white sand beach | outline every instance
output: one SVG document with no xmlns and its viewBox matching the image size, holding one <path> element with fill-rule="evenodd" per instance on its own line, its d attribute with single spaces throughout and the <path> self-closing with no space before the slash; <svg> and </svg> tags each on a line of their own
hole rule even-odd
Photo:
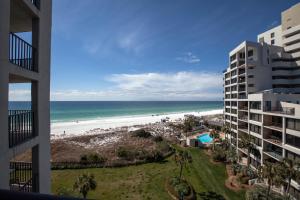
<svg viewBox="0 0 300 200">
<path fill-rule="evenodd" d="M 184 118 L 184 115 L 188 115 L 203 116 L 209 115 L 222 114 L 223 110 L 215 110 L 200 112 L 196 112 L 176 113 L 161 115 L 155 115 L 133 116 L 129 116 L 102 118 L 92 120 L 68 122 L 57 122 L 51 124 L 51 138 L 62 138 L 66 137 L 83 135 L 88 134 L 97 134 L 101 133 L 105 129 L 110 129 L 119 127 L 139 125 L 143 125 L 151 123 L 159 122 L 167 117 L 172 121 Z"/>
</svg>

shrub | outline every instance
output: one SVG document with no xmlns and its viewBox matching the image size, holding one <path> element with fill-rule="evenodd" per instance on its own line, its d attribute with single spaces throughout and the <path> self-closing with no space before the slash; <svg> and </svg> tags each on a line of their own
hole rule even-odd
<svg viewBox="0 0 300 200">
<path fill-rule="evenodd" d="M 165 153 L 170 151 L 171 149 L 171 148 L 167 142 L 165 141 L 161 141 L 163 142 L 159 142 L 157 145 L 157 150 Z"/>
<path fill-rule="evenodd" d="M 226 152 L 221 148 L 217 146 L 216 145 L 215 150 L 214 152 L 213 150 L 212 157 L 214 161 L 219 161 L 223 162 L 226 161 Z"/>
<path fill-rule="evenodd" d="M 184 194 L 182 195 L 186 196 L 190 194 L 190 189 L 189 185 L 185 182 L 181 182 L 181 183 L 175 186 L 174 189 L 179 195 Z"/>
<path fill-rule="evenodd" d="M 80 158 L 80 163 L 85 164 L 88 162 L 88 158 L 87 155 L 81 155 Z"/>
<path fill-rule="evenodd" d="M 245 197 L 246 200 L 266 200 L 267 198 L 267 189 L 264 187 L 259 186 L 255 186 L 255 187 L 247 191 Z M 271 191 L 269 199 L 276 200 L 284 200 L 285 198 L 281 195 L 277 193 L 275 193 Z"/>
<path fill-rule="evenodd" d="M 133 158 L 134 157 L 132 152 L 130 150 L 123 147 L 119 147 L 117 150 L 117 156 L 121 158 L 123 158 L 129 160 Z"/>
<path fill-rule="evenodd" d="M 231 165 L 232 170 L 234 175 L 236 175 L 236 174 L 241 172 L 242 168 L 242 166 L 237 163 L 235 163 Z"/>
<path fill-rule="evenodd" d="M 185 196 L 189 195 L 191 191 L 190 187 L 186 181 L 181 181 L 179 177 L 173 177 L 172 179 L 171 177 L 170 183 L 171 185 L 174 189 L 179 195 L 182 194 Z"/>
<path fill-rule="evenodd" d="M 151 133 L 147 132 L 143 129 L 138 129 L 140 130 L 133 131 L 132 134 L 135 138 L 136 137 L 148 138 L 152 136 Z"/>
<path fill-rule="evenodd" d="M 152 161 L 162 161 L 164 159 L 163 154 L 159 151 L 155 150 L 157 151 L 153 151 L 152 154 L 152 159 L 153 157 Z"/>
<path fill-rule="evenodd" d="M 161 136 L 155 136 L 153 139 L 154 142 L 162 142 L 163 141 L 163 137 Z"/>
<path fill-rule="evenodd" d="M 95 163 L 104 163 L 107 159 L 97 154 L 90 154 L 87 156 L 88 162 Z"/>
<path fill-rule="evenodd" d="M 244 176 L 246 176 L 250 178 L 251 179 L 253 179 L 257 177 L 257 173 L 249 167 L 244 167 L 242 170 L 243 177 Z"/>
<path fill-rule="evenodd" d="M 199 196 L 202 198 L 200 199 L 207 200 L 226 200 L 223 196 L 213 191 L 209 191 L 207 192 L 203 192 L 199 193 Z"/>
</svg>

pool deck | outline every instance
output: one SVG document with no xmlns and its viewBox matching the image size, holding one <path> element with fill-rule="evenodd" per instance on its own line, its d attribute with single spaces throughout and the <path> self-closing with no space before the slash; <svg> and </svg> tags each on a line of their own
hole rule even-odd
<svg viewBox="0 0 300 200">
<path fill-rule="evenodd" d="M 193 146 L 196 144 L 193 142 L 192 141 L 198 140 L 198 137 L 204 134 L 210 134 L 210 132 L 211 130 L 207 131 L 203 131 L 190 136 L 186 138 L 186 139 L 188 146 Z M 225 139 L 225 134 L 222 132 L 220 132 L 220 137 L 221 139 Z M 209 145 L 212 143 L 196 143 L 199 145 Z"/>
<path fill-rule="evenodd" d="M 202 131 L 204 132 L 200 132 L 195 134 L 188 137 L 186 138 L 189 139 L 196 139 L 200 136 L 204 134 L 209 134 L 209 131 Z"/>
</svg>

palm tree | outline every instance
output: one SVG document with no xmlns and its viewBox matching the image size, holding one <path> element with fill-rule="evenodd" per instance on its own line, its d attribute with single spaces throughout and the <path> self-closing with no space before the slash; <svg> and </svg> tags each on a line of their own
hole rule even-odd
<svg viewBox="0 0 300 200">
<path fill-rule="evenodd" d="M 183 167 L 189 162 L 191 162 L 191 158 L 188 153 L 187 151 L 177 150 L 174 157 L 176 164 L 179 165 L 180 169 L 179 177 L 180 181 L 182 177 Z"/>
<path fill-rule="evenodd" d="M 230 127 L 229 126 L 225 124 L 222 128 L 221 130 L 225 135 L 225 139 L 228 140 L 228 138 L 227 138 L 230 133 L 231 135 Z"/>
<path fill-rule="evenodd" d="M 251 135 L 247 134 L 249 135 L 241 135 L 241 141 L 239 143 L 241 148 L 243 148 L 247 150 L 247 167 L 249 167 L 250 163 L 250 153 L 254 147 L 252 143 L 252 140 Z"/>
<path fill-rule="evenodd" d="M 291 180 L 294 179 L 297 181 L 300 179 L 300 174 L 299 170 L 300 168 L 300 164 L 296 162 L 295 161 L 288 158 L 284 158 L 280 165 L 280 171 L 278 174 L 278 176 L 280 176 L 284 185 L 285 181 L 287 180 L 287 186 L 285 192 L 286 197 L 287 195 L 287 199 L 291 198 L 290 197 L 289 192 L 290 190 Z"/>
<path fill-rule="evenodd" d="M 213 144 L 213 152 L 215 149 L 215 139 L 219 138 L 219 134 L 217 130 L 213 129 L 210 131 L 210 137 L 211 137 L 214 139 L 212 140 Z"/>
<path fill-rule="evenodd" d="M 259 167 L 258 171 L 259 179 L 262 180 L 267 179 L 267 186 L 268 184 L 267 193 L 267 200 L 269 199 L 271 190 L 271 186 L 275 185 L 279 185 L 282 183 L 282 179 L 278 176 L 280 170 L 279 169 L 279 164 L 277 163 L 265 162 L 264 165 Z"/>
<path fill-rule="evenodd" d="M 97 184 L 96 182 L 93 174 L 85 174 L 85 173 L 77 177 L 77 179 L 74 184 L 73 187 L 74 190 L 77 191 L 82 194 L 84 199 L 86 199 L 87 195 L 90 190 L 95 190 L 97 186 Z"/>
<path fill-rule="evenodd" d="M 193 128 L 196 124 L 195 119 L 191 117 L 187 117 L 184 121 L 183 125 L 183 129 L 186 134 L 186 137 L 188 132 L 193 130 Z"/>
<path fill-rule="evenodd" d="M 230 149 L 227 149 L 226 153 L 226 157 L 227 161 L 229 161 L 231 163 L 236 163 L 238 158 L 237 154 L 236 149 L 232 148 L 228 148 Z"/>
</svg>

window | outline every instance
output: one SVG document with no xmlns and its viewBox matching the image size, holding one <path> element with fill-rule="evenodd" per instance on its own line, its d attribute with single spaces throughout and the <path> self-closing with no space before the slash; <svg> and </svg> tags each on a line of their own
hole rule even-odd
<svg viewBox="0 0 300 200">
<path fill-rule="evenodd" d="M 254 56 L 253 55 L 253 50 L 249 50 L 248 53 L 248 57 Z"/>
<path fill-rule="evenodd" d="M 271 40 L 271 45 L 274 45 L 275 44 L 275 40 L 273 40 L 275 39 Z"/>
<path fill-rule="evenodd" d="M 300 148 L 300 138 L 292 135 L 286 134 L 286 142 L 287 144 L 295 147 Z"/>
<path fill-rule="evenodd" d="M 262 118 L 260 114 L 250 113 L 250 120 L 257 121 L 257 122 L 261 122 L 262 120 Z"/>
<path fill-rule="evenodd" d="M 261 102 L 259 101 L 253 101 L 251 102 L 250 103 L 250 109 L 262 110 L 261 109 Z"/>
<path fill-rule="evenodd" d="M 286 127 L 289 129 L 300 131 L 300 121 L 299 119 L 295 119 L 287 118 L 287 122 Z"/>
<path fill-rule="evenodd" d="M 248 75 L 248 78 L 254 78 L 254 75 Z"/>
<path fill-rule="evenodd" d="M 250 124 L 250 131 L 253 132 L 258 133 L 256 134 L 261 134 L 261 127 L 256 125 Z"/>
<path fill-rule="evenodd" d="M 275 34 L 273 31 L 271 34 L 271 38 L 274 38 Z"/>
<path fill-rule="evenodd" d="M 254 84 L 248 84 L 248 87 L 254 87 Z"/>
<path fill-rule="evenodd" d="M 245 52 L 241 52 L 243 53 L 239 53 L 239 57 L 240 59 L 244 59 L 245 57 Z"/>
</svg>

